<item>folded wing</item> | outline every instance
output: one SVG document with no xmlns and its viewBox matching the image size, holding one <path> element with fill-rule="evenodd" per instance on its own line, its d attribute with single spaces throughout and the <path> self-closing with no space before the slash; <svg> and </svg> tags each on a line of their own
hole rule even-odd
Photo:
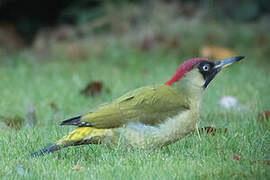
<svg viewBox="0 0 270 180">
<path fill-rule="evenodd" d="M 158 85 L 154 86 L 144 87 L 130 92 L 117 99 L 111 103 L 101 105 L 96 108 L 91 112 L 84 115 L 69 119 L 61 123 L 61 125 L 74 125 L 83 127 L 84 126 L 99 128 L 115 128 L 123 126 L 131 122 L 140 122 L 149 125 L 157 125 L 165 121 L 168 117 L 172 117 L 176 115 L 182 111 L 189 109 L 188 103 L 188 99 L 182 94 L 177 93 L 173 87 L 165 85 Z"/>
</svg>

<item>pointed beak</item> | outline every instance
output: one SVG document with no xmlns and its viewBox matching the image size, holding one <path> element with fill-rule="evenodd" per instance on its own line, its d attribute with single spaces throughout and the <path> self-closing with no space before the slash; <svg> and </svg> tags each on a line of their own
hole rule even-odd
<svg viewBox="0 0 270 180">
<path fill-rule="evenodd" d="M 237 57 L 233 57 L 229 58 L 214 62 L 215 63 L 215 67 L 213 67 L 219 70 L 221 70 L 221 69 L 231 65 L 232 64 L 236 62 L 241 60 L 242 59 L 246 57 L 243 56 L 235 56 Z"/>
<path fill-rule="evenodd" d="M 245 57 L 243 56 L 236 56 L 238 57 L 233 57 L 214 62 L 214 66 L 211 71 L 210 75 L 209 75 L 205 78 L 206 80 L 203 86 L 205 89 L 208 85 L 213 79 L 216 75 L 216 74 L 220 72 L 220 70 L 238 61 L 239 61 Z"/>
</svg>

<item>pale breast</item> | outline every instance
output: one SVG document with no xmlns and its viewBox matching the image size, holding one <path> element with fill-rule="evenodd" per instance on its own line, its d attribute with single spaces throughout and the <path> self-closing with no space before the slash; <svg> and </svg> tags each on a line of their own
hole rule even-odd
<svg viewBox="0 0 270 180">
<path fill-rule="evenodd" d="M 191 110 L 187 110 L 181 112 L 172 118 L 168 118 L 162 122 L 164 123 L 155 126 L 147 125 L 137 122 L 132 122 L 123 128 L 121 128 L 121 133 L 125 140 L 126 141 L 133 146 L 144 148 L 152 148 L 164 146 L 174 142 L 178 140 L 186 135 L 190 132 L 194 130 L 196 122 L 196 115 L 193 114 Z"/>
</svg>

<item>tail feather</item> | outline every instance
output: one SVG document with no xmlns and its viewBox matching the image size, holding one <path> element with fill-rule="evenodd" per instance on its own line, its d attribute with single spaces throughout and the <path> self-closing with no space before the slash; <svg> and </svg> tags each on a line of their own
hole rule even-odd
<svg viewBox="0 0 270 180">
<path fill-rule="evenodd" d="M 60 146 L 59 146 L 55 144 L 54 144 L 50 146 L 49 146 L 38 151 L 30 154 L 30 157 L 34 157 L 41 156 L 46 154 L 51 153 L 60 149 Z"/>
<path fill-rule="evenodd" d="M 117 136 L 114 136 L 113 130 L 109 129 L 98 129 L 91 127 L 78 127 L 75 129 L 67 135 L 62 138 L 56 142 L 52 145 L 30 154 L 30 157 L 34 157 L 41 156 L 46 154 L 51 153 L 65 147 L 71 146 L 75 146 L 85 144 L 100 144 L 102 143 L 110 145 L 113 144 L 117 144 L 117 140 L 118 140 Z"/>
</svg>

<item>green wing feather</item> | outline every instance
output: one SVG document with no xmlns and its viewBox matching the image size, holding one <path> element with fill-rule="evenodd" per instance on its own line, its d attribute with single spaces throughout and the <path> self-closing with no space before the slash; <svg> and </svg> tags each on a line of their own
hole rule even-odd
<svg viewBox="0 0 270 180">
<path fill-rule="evenodd" d="M 157 85 L 153 86 L 150 86 L 137 89 L 128 93 L 117 99 L 111 103 L 102 105 L 96 108 L 90 113 L 85 114 L 81 117 L 81 121 L 84 122 L 90 123 L 90 125 L 96 128 L 113 128 L 120 127 L 130 122 L 139 122 L 150 125 L 157 125 L 165 120 L 166 118 L 175 116 L 175 115 L 184 110 L 189 109 L 188 105 L 187 100 L 184 95 L 176 91 L 173 87 L 166 85 Z"/>
</svg>

